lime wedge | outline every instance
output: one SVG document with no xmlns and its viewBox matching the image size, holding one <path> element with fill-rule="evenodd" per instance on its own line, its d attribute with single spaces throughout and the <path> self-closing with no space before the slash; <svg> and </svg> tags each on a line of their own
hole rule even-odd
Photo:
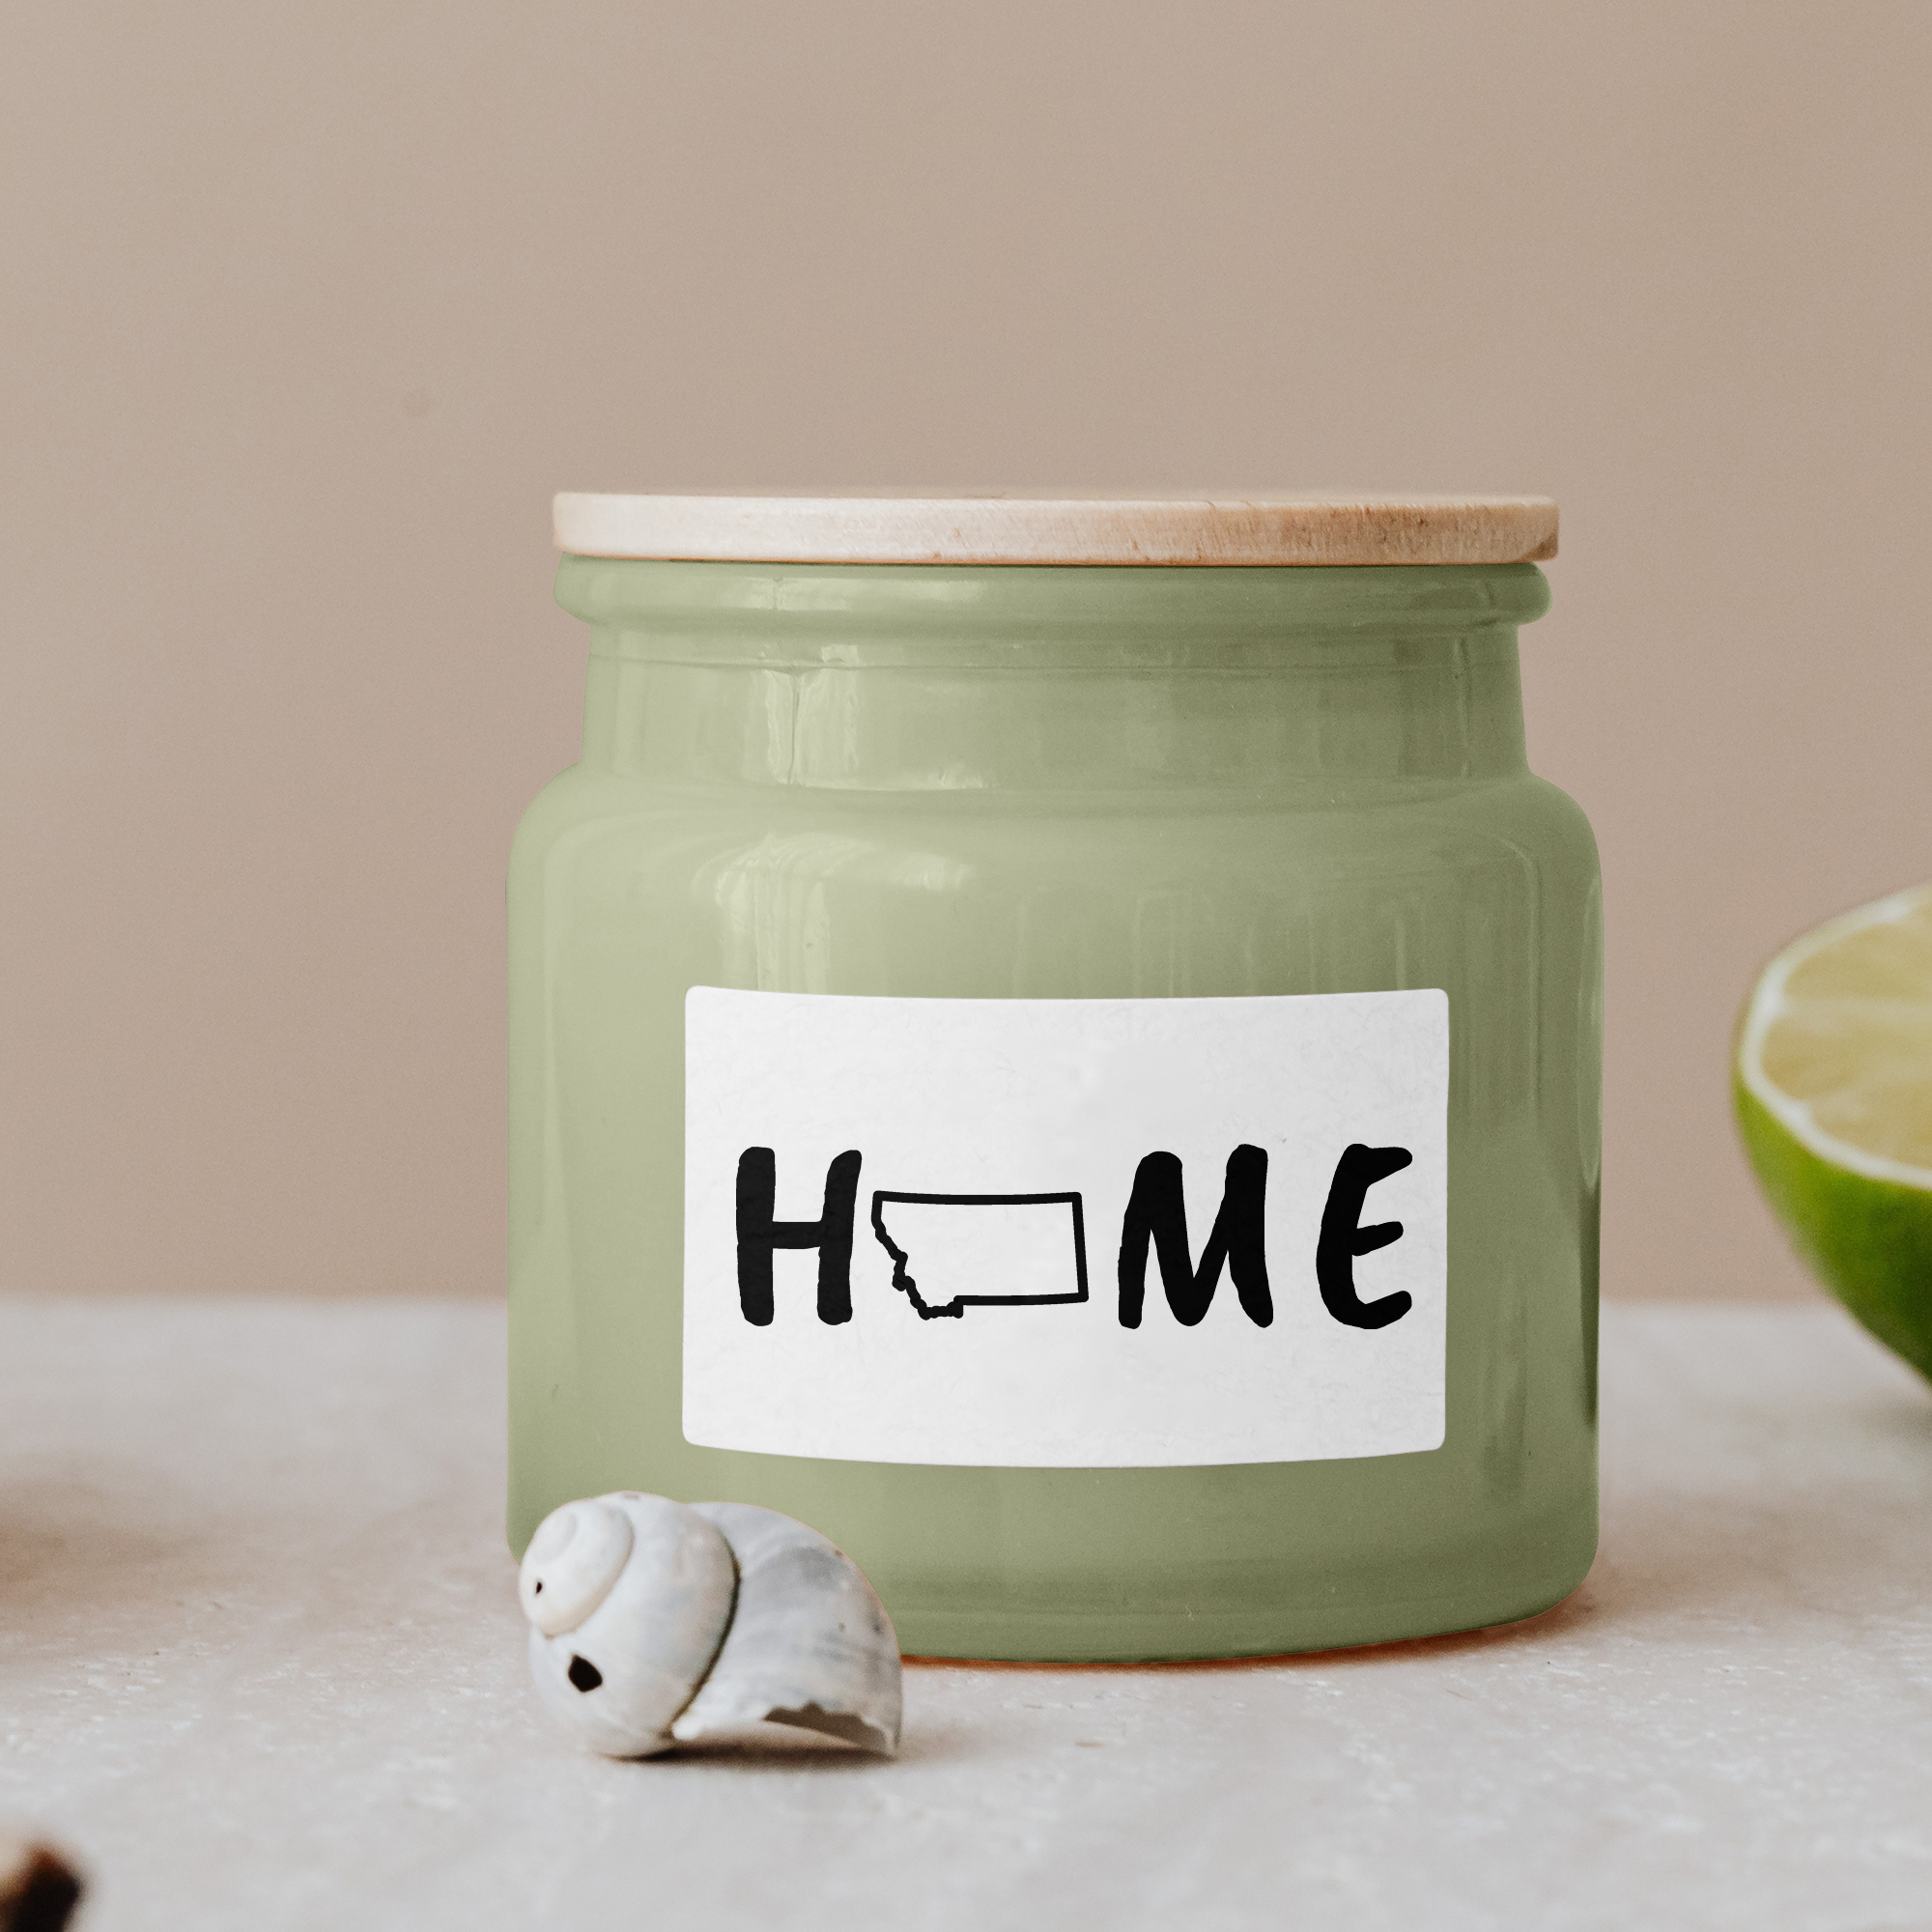
<svg viewBox="0 0 1932 1932">
<path fill-rule="evenodd" d="M 1735 1062 L 1735 1098 L 1744 1139 L 1761 1181 L 1798 1248 L 1832 1291 L 1873 1334 L 1932 1378 L 1932 885 L 1900 893 L 1831 921 L 1791 944 L 1764 970 L 1740 1020 Z"/>
</svg>

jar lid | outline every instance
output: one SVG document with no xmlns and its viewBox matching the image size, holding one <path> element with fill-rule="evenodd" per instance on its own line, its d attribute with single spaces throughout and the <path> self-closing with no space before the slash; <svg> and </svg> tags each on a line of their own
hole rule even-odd
<svg viewBox="0 0 1932 1932">
<path fill-rule="evenodd" d="M 1558 505 L 1548 497 L 1309 493 L 1290 496 L 1167 497 L 641 495 L 563 493 L 554 497 L 555 545 L 568 554 L 613 558 L 805 563 L 997 565 L 1479 565 L 1542 560 L 1557 554 Z"/>
</svg>

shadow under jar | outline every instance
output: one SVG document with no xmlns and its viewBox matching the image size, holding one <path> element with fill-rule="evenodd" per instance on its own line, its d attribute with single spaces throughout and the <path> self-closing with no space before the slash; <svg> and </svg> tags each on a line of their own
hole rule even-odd
<svg viewBox="0 0 1932 1932">
<path fill-rule="evenodd" d="M 1602 926 L 1596 848 L 1581 810 L 1525 765 L 1517 628 L 1546 611 L 1555 506 L 1535 498 L 1287 499 L 1262 504 L 559 497 L 559 603 L 591 627 L 582 758 L 532 804 L 511 867 L 511 1545 L 563 1500 L 621 1488 L 765 1504 L 816 1525 L 867 1572 L 910 1654 L 1037 1660 L 1201 1659 L 1360 1644 L 1494 1624 L 1547 1608 L 1580 1582 L 1594 1552 Z"/>
</svg>

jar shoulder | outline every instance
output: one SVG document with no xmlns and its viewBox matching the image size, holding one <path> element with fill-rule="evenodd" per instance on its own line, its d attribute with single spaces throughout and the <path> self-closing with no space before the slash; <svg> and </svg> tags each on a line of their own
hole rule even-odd
<svg viewBox="0 0 1932 1932">
<path fill-rule="evenodd" d="M 1594 830 L 1584 809 L 1557 784 L 1528 773 L 1511 783 L 1478 788 L 1467 801 L 1472 822 L 1493 826 L 1501 837 L 1519 833 L 1537 857 L 1546 857 L 1597 880 L 1600 876 L 1600 856 Z"/>
<path fill-rule="evenodd" d="M 571 863 L 650 869 L 756 849 L 761 869 L 816 871 L 834 852 L 847 869 L 868 855 L 952 854 L 984 865 L 1077 866 L 1105 854 L 1109 870 L 1140 862 L 1156 870 L 1179 867 L 1204 879 L 1291 860 L 1388 864 L 1501 854 L 1594 882 L 1600 866 L 1594 833 L 1582 809 L 1558 786 L 1528 773 L 1484 783 L 1383 787 L 1355 794 L 1137 795 L 1110 799 L 834 792 L 810 788 L 690 788 L 657 784 L 627 775 L 580 764 L 558 775 L 527 807 L 512 842 L 512 877 L 568 855 Z"/>
<path fill-rule="evenodd" d="M 546 783 L 525 808 L 512 836 L 509 859 L 512 879 L 534 865 L 541 865 L 560 837 L 582 825 L 613 813 L 656 815 L 648 799 L 639 796 L 649 788 L 627 782 L 580 763 L 566 768 Z"/>
</svg>

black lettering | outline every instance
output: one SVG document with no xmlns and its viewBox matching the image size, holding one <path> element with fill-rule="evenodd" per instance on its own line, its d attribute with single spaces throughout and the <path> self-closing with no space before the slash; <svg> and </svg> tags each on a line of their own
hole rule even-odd
<svg viewBox="0 0 1932 1932">
<path fill-rule="evenodd" d="M 1375 1331 L 1403 1318 L 1413 1304 L 1407 1292 L 1400 1290 L 1367 1304 L 1360 1299 L 1353 1279 L 1353 1259 L 1390 1245 L 1404 1234 L 1401 1221 L 1359 1226 L 1368 1187 L 1411 1164 L 1413 1154 L 1404 1148 L 1371 1148 L 1355 1143 L 1347 1148 L 1338 1161 L 1322 1216 L 1317 1253 L 1317 1275 L 1323 1303 L 1334 1320 L 1351 1326 Z"/>
<path fill-rule="evenodd" d="M 1182 1162 L 1170 1151 L 1151 1152 L 1139 1163 L 1123 1222 L 1118 1267 L 1120 1323 L 1132 1329 L 1141 1325 L 1150 1237 L 1153 1244 L 1168 1303 L 1177 1320 L 1184 1325 L 1197 1325 L 1208 1311 L 1225 1263 L 1243 1310 L 1257 1326 L 1269 1326 L 1273 1316 L 1264 1247 L 1264 1211 L 1267 1155 L 1264 1150 L 1245 1143 L 1235 1150 L 1227 1162 L 1223 1199 L 1198 1269 L 1193 1265 L 1187 1233 Z"/>
<path fill-rule="evenodd" d="M 774 1318 L 773 1250 L 817 1248 L 817 1315 L 820 1321 L 833 1326 L 851 1320 L 850 1269 L 856 1195 L 862 1158 L 858 1151 L 843 1151 L 831 1162 L 827 1173 L 820 1219 L 810 1222 L 775 1220 L 776 1162 L 773 1149 L 750 1148 L 741 1154 L 736 1177 L 737 1270 L 742 1314 L 752 1325 L 770 1325 Z"/>
</svg>

